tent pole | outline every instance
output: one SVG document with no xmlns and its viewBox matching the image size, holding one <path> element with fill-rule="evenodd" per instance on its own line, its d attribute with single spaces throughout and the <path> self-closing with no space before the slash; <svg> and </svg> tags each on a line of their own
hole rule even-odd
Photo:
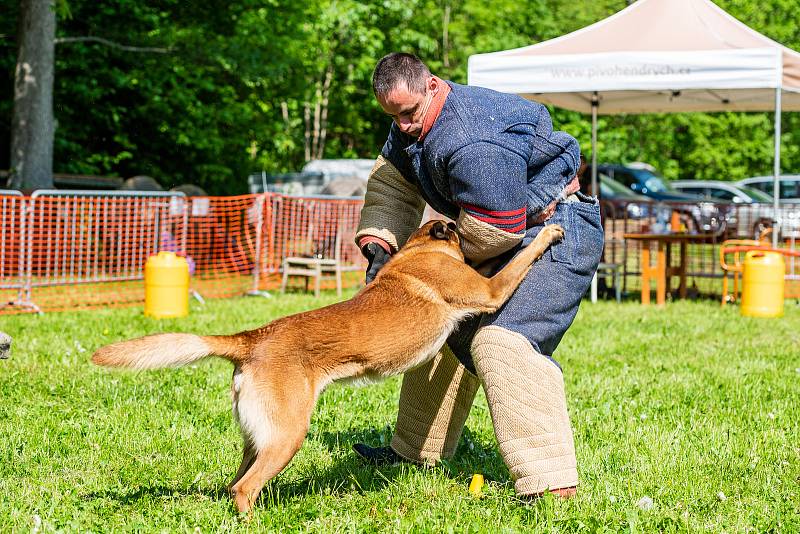
<svg viewBox="0 0 800 534">
<path fill-rule="evenodd" d="M 781 126 L 781 86 L 776 87 L 775 100 L 775 122 L 774 145 L 774 178 L 773 185 L 774 205 L 772 243 L 775 249 L 778 245 L 779 233 L 781 229 L 779 220 L 780 208 L 780 154 L 781 144 L 780 140 Z"/>
<path fill-rule="evenodd" d="M 592 156 L 591 165 L 591 195 L 597 197 L 598 195 L 597 172 L 597 112 L 599 104 L 598 98 L 598 94 L 595 90 L 592 95 L 591 110 L 592 120 L 591 143 Z M 598 296 L 598 281 L 597 274 L 595 271 L 591 284 L 591 302 L 597 302 Z"/>
<path fill-rule="evenodd" d="M 597 113 L 599 104 L 597 91 L 595 91 L 592 96 L 591 110 L 592 116 L 591 149 L 592 147 L 591 178 L 591 194 L 598 197 L 597 170 Z"/>
</svg>

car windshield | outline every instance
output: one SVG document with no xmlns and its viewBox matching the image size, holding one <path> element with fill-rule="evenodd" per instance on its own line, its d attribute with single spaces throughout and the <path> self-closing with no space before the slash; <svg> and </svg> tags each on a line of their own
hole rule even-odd
<svg viewBox="0 0 800 534">
<path fill-rule="evenodd" d="M 780 185 L 780 194 L 781 198 L 790 199 L 796 199 L 800 198 L 800 180 L 783 180 L 782 178 Z"/>
<path fill-rule="evenodd" d="M 782 176 L 780 180 L 780 198 L 785 199 L 796 199 L 800 198 L 800 180 L 794 175 L 789 176 Z M 767 194 L 772 198 L 773 186 L 773 178 L 766 176 L 747 179 L 748 186 L 755 188 Z"/>
<path fill-rule="evenodd" d="M 766 193 L 757 189 L 751 187 L 743 186 L 738 187 L 756 202 L 772 202 L 773 198 L 772 195 Z"/>
<path fill-rule="evenodd" d="M 664 178 L 660 175 L 651 171 L 643 169 L 631 169 L 630 171 L 635 175 L 640 182 L 644 184 L 644 187 L 653 192 L 676 192 L 673 188 L 667 184 Z"/>
<path fill-rule="evenodd" d="M 599 181 L 601 186 L 601 196 L 605 190 L 609 192 L 607 196 L 611 195 L 620 196 L 634 196 L 634 193 L 627 187 L 604 174 L 598 174 Z"/>
</svg>

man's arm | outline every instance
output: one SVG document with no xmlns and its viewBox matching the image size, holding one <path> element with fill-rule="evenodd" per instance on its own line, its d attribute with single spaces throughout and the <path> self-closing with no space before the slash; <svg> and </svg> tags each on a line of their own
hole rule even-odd
<svg viewBox="0 0 800 534">
<path fill-rule="evenodd" d="M 403 177 L 394 165 L 382 155 L 379 156 L 368 180 L 365 201 L 355 239 L 361 249 L 371 242 L 377 242 L 389 253 L 396 252 L 419 226 L 426 204 L 415 187 Z"/>
<path fill-rule="evenodd" d="M 527 164 L 521 155 L 489 142 L 481 142 L 468 145 L 454 154 L 447 166 L 454 198 L 461 209 L 456 223 L 458 232 L 462 240 L 462 250 L 467 258 L 476 263 L 498 256 L 521 242 L 526 230 L 527 195 Z"/>
<path fill-rule="evenodd" d="M 567 133 L 560 131 L 553 131 L 552 121 L 549 113 L 543 105 L 536 103 L 538 118 L 531 139 L 531 153 L 527 164 L 533 174 L 531 181 L 532 185 L 529 194 L 529 207 L 533 215 L 543 220 L 552 215 L 555 203 L 578 190 L 580 186 L 575 178 L 580 166 L 580 148 L 576 139 Z"/>
</svg>

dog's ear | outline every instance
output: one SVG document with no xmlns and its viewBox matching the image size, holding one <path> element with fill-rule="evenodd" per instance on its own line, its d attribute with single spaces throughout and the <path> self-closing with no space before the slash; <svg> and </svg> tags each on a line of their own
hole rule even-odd
<svg viewBox="0 0 800 534">
<path fill-rule="evenodd" d="M 430 230 L 430 234 L 433 238 L 443 240 L 448 239 L 448 229 L 444 222 L 440 221 L 436 221 L 433 225 Z"/>
<path fill-rule="evenodd" d="M 447 225 L 448 228 L 452 231 L 456 231 L 456 224 L 452 222 L 448 222 Z"/>
</svg>

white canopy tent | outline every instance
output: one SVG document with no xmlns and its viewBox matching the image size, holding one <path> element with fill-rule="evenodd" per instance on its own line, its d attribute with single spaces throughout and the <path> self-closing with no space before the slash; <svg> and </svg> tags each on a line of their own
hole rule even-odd
<svg viewBox="0 0 800 534">
<path fill-rule="evenodd" d="M 528 47 L 470 56 L 467 83 L 521 95 L 544 103 L 592 114 L 592 189 L 597 192 L 596 147 L 597 114 L 710 111 L 775 111 L 774 201 L 776 230 L 773 234 L 776 245 L 779 221 L 780 126 L 781 110 L 800 111 L 800 54 L 754 31 L 708 0 L 639 0 L 613 16 L 569 34 Z"/>
</svg>

